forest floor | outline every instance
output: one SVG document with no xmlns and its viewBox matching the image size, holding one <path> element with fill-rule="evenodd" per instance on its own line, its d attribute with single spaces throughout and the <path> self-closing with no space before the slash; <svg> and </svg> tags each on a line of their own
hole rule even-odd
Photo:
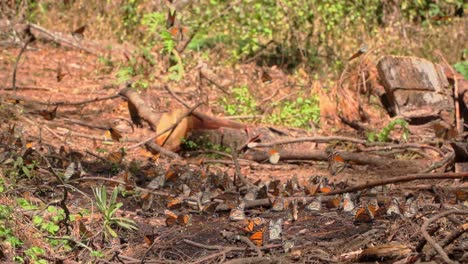
<svg viewBox="0 0 468 264">
<path fill-rule="evenodd" d="M 410 142 L 369 145 L 345 141 L 349 137 L 365 142 L 366 138 L 341 124 L 335 124 L 311 130 L 275 126 L 293 138 L 311 138 L 323 136 L 325 140 L 293 145 L 292 150 L 316 149 L 325 152 L 326 146 L 331 145 L 349 152 L 370 153 L 387 164 L 350 162 L 342 172 L 333 177 L 330 172 L 331 163 L 348 163 L 339 156 L 313 160 L 257 161 L 233 157 L 231 152 L 214 154 L 206 149 L 178 150 L 179 158 L 156 155 L 142 147 L 132 147 L 155 134 L 145 122 L 143 127 L 132 126 L 126 98 L 118 95 L 123 86 L 116 83 L 116 70 L 107 70 L 97 56 L 75 49 L 39 42 L 31 45 L 19 62 L 16 75 L 16 90 L 12 89 L 12 74 L 20 48 L 4 48 L 0 54 L 0 115 L 1 151 L 0 160 L 1 204 L 13 208 L 9 217 L 3 220 L 11 230 L 11 235 L 22 241 L 22 246 L 9 243 L 0 246 L 0 260 L 12 259 L 16 256 L 34 261 L 46 260 L 52 263 L 218 263 L 314 263 L 378 261 L 382 263 L 409 263 L 448 259 L 468 262 L 466 186 L 464 173 L 450 173 L 450 152 L 444 144 L 429 144 L 413 141 L 419 132 L 411 133 Z M 260 80 L 261 68 L 251 63 L 231 68 L 216 69 L 221 78 L 255 87 L 253 93 L 267 104 L 298 91 L 297 76 L 291 76 L 275 68 L 268 69 L 274 81 L 267 83 Z M 187 69 L 187 78 L 170 88 L 189 105 L 205 102 L 200 111 L 222 118 L 219 100 L 225 93 L 215 85 L 200 82 L 197 69 Z M 163 85 L 164 80 L 158 80 L 139 94 L 154 112 L 170 112 L 183 107 Z M 118 186 L 119 194 L 114 204 L 109 193 L 102 208 L 96 204 L 102 184 L 110 192 Z M 380 109 L 370 115 L 383 118 L 372 127 L 383 128 L 391 119 Z M 108 129 L 118 126 L 122 138 L 117 140 Z M 270 126 L 251 119 L 246 124 L 250 127 Z M 133 220 L 136 229 L 129 228 L 126 221 L 112 216 Z M 111 213 L 110 207 L 122 202 L 122 207 Z M 36 254 L 25 249 L 35 247 L 43 250 Z M 47 224 L 57 226 L 57 230 L 48 229 Z M 435 242 L 443 245 L 434 249 Z M 250 191 L 254 197 L 246 198 Z M 332 136 L 342 136 L 344 141 Z"/>
</svg>

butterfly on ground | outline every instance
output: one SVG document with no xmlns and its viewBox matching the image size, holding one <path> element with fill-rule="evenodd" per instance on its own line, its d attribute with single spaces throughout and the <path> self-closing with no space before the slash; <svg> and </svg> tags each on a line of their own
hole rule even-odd
<svg viewBox="0 0 468 264">
<path fill-rule="evenodd" d="M 183 41 L 184 39 L 184 37 L 188 32 L 189 31 L 187 27 L 177 26 L 172 26 L 172 27 L 168 29 L 168 31 L 175 40 L 178 40 Z"/>
<path fill-rule="evenodd" d="M 87 26 L 86 24 L 78 28 L 71 33 L 72 35 L 75 39 L 75 40 L 80 41 L 84 39 L 84 32 Z"/>
<path fill-rule="evenodd" d="M 177 214 L 169 210 L 165 210 L 165 214 L 167 217 L 165 221 L 167 227 L 173 226 L 176 224 L 183 226 L 185 226 L 189 225 L 192 217 L 190 214 L 181 214 L 177 215 Z"/>
<path fill-rule="evenodd" d="M 257 246 L 262 246 L 264 242 L 264 238 L 266 229 L 266 226 L 265 226 L 260 230 L 256 231 L 252 234 L 250 235 L 249 239 Z"/>
<path fill-rule="evenodd" d="M 358 51 L 351 56 L 351 57 L 347 60 L 350 61 L 360 56 L 368 51 L 368 47 L 365 43 L 363 44 L 362 44 Z"/>
<path fill-rule="evenodd" d="M 236 208 L 232 209 L 230 213 L 229 218 L 232 221 L 241 221 L 246 219 L 245 213 L 244 211 L 245 207 L 245 203 L 243 202 L 241 202 Z"/>
</svg>

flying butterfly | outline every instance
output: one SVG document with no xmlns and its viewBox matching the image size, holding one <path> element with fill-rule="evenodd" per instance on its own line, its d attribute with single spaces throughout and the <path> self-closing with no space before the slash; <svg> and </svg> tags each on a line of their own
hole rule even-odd
<svg viewBox="0 0 468 264">
<path fill-rule="evenodd" d="M 262 70 L 261 79 L 262 83 L 263 83 L 267 84 L 272 83 L 273 80 L 269 73 L 265 70 Z"/>
<path fill-rule="evenodd" d="M 351 56 L 348 60 L 349 61 L 350 61 L 360 56 L 368 51 L 368 47 L 366 43 L 362 44 L 358 51 Z"/>
<path fill-rule="evenodd" d="M 84 32 L 87 26 L 86 24 L 78 28 L 71 33 L 72 35 L 75 39 L 75 40 L 80 41 L 84 39 Z"/>
<path fill-rule="evenodd" d="M 172 26 L 172 27 L 168 29 L 169 32 L 174 39 L 182 41 L 184 40 L 184 37 L 188 32 L 189 31 L 187 27 L 176 26 Z"/>
<path fill-rule="evenodd" d="M 42 110 L 38 112 L 44 119 L 50 121 L 56 118 L 57 111 L 58 105 L 56 105 L 54 109 L 50 110 Z"/>
<path fill-rule="evenodd" d="M 339 152 L 332 149 L 328 149 L 330 150 L 327 150 L 328 154 L 328 169 L 331 175 L 335 176 L 342 172 L 345 168 L 349 168 L 350 166 L 345 160 L 339 153 Z"/>
</svg>

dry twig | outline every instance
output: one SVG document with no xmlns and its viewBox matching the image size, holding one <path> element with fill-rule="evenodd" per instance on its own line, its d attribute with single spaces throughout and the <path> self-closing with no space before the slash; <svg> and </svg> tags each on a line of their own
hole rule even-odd
<svg viewBox="0 0 468 264">
<path fill-rule="evenodd" d="M 449 215 L 459 214 L 468 215 L 468 210 L 447 210 L 449 211 L 442 212 L 433 216 L 425 221 L 423 225 L 421 226 L 421 230 L 422 234 L 429 244 L 433 247 L 446 263 L 453 264 L 459 263 L 451 260 L 441 246 L 428 234 L 427 229 L 430 224 L 435 221 L 441 218 L 445 217 Z"/>
</svg>

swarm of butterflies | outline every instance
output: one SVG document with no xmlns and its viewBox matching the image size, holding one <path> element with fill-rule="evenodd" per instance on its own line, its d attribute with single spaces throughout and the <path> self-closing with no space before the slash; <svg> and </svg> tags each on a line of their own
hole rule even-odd
<svg viewBox="0 0 468 264">
<path fill-rule="evenodd" d="M 310 177 L 308 181 L 301 185 L 296 176 L 284 183 L 278 180 L 274 180 L 267 182 L 258 181 L 251 186 L 240 191 L 235 186 L 231 177 L 226 174 L 221 175 L 200 173 L 193 177 L 194 170 L 188 172 L 169 170 L 165 175 L 161 175 L 153 179 L 146 188 L 155 189 L 170 186 L 178 192 L 178 196 L 166 198 L 165 222 L 168 227 L 176 226 L 183 227 L 191 226 L 193 219 L 192 214 L 196 212 L 210 216 L 219 217 L 221 211 L 230 210 L 228 218 L 234 228 L 241 234 L 247 236 L 256 246 L 261 246 L 268 242 L 275 241 L 283 241 L 282 236 L 284 223 L 290 224 L 307 216 L 322 214 L 332 210 L 340 212 L 347 218 L 355 224 L 370 224 L 383 218 L 415 218 L 426 203 L 423 197 L 410 195 L 406 197 L 394 197 L 387 195 L 390 191 L 388 186 L 376 187 L 361 193 L 346 193 L 332 196 L 327 194 L 335 190 L 349 187 L 346 182 L 331 183 L 327 177 L 319 176 Z M 271 201 L 263 210 L 251 210 L 245 206 L 250 201 L 263 200 Z M 266 218 L 261 216 L 266 212 L 270 216 Z M 184 206 L 190 208 L 189 212 L 183 209 Z M 288 245 L 283 245 L 286 251 Z M 460 195 L 460 201 L 464 195 Z"/>
</svg>

